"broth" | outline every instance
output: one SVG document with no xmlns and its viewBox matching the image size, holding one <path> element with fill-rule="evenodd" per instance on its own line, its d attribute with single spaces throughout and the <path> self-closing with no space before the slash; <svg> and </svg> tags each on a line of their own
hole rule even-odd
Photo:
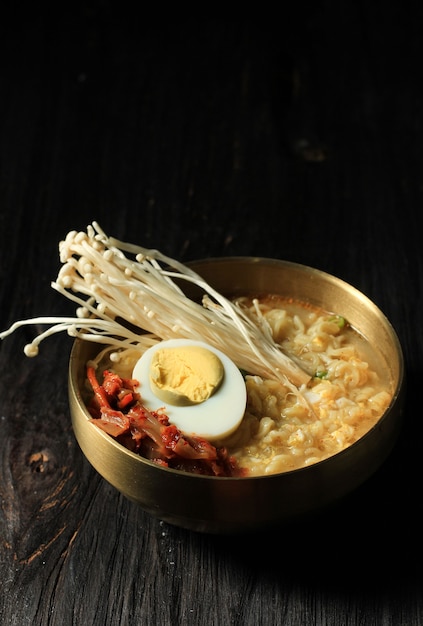
<svg viewBox="0 0 423 626">
<path fill-rule="evenodd" d="M 322 460 L 346 448 L 372 428 L 388 407 L 393 393 L 388 367 L 365 338 L 349 325 L 342 317 L 293 300 L 276 296 L 267 296 L 254 301 L 243 299 L 243 305 L 248 307 L 253 316 L 262 315 L 269 324 L 274 338 L 285 352 L 296 359 L 312 375 L 311 382 L 299 389 L 308 403 L 309 408 L 282 383 L 252 375 L 246 375 L 248 402 L 245 417 L 238 430 L 229 438 L 222 442 L 242 467 L 247 467 L 250 475 L 271 474 L 300 468 Z"/>
<path fill-rule="evenodd" d="M 293 391 L 293 385 L 279 380 L 265 379 L 252 373 L 245 373 L 247 396 L 246 412 L 240 426 L 232 435 L 214 443 L 216 447 L 226 448 L 227 452 L 248 475 L 255 476 L 279 473 L 309 466 L 341 451 L 356 441 L 373 427 L 389 406 L 393 395 L 392 383 L 387 365 L 369 342 L 341 316 L 291 299 L 273 295 L 258 298 L 241 298 L 236 301 L 258 325 L 268 324 L 273 338 L 283 351 L 305 369 L 311 377 L 308 383 Z M 111 365 L 120 376 L 130 378 L 135 361 L 140 357 L 139 351 L 128 360 Z M 111 368 L 110 363 L 102 362 L 102 368 Z"/>
</svg>

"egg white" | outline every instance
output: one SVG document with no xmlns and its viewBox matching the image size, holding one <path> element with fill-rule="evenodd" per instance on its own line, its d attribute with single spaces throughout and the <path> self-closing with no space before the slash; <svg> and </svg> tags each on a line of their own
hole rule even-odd
<svg viewBox="0 0 423 626">
<path fill-rule="evenodd" d="M 160 342 L 148 349 L 137 362 L 133 370 L 132 377 L 140 383 L 139 391 L 141 395 L 141 402 L 146 408 L 153 411 L 162 410 L 168 417 L 170 422 L 176 426 L 186 435 L 202 437 L 210 441 L 224 438 L 234 432 L 240 424 L 245 413 L 247 397 L 245 381 L 238 367 L 221 351 L 201 341 L 182 339 L 174 339 Z M 222 362 L 224 369 L 223 379 L 217 390 L 205 401 L 199 404 L 184 406 L 177 406 L 165 403 L 154 394 L 150 384 L 150 367 L 152 358 L 156 350 L 164 348 L 173 348 L 182 346 L 200 346 L 216 354 Z"/>
</svg>

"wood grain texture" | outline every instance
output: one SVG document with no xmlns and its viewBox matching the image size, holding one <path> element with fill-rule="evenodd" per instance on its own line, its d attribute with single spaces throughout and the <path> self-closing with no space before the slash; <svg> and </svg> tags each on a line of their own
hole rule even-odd
<svg viewBox="0 0 423 626">
<path fill-rule="evenodd" d="M 283 18 L 252 21 L 150 21 L 114 9 L 111 2 L 87 3 L 46 15 L 38 8 L 0 23 L 0 330 L 19 318 L 72 313 L 73 308 L 49 287 L 59 268 L 57 245 L 70 229 L 83 229 L 94 219 L 111 235 L 163 251 L 182 260 L 225 255 L 255 255 L 289 259 L 326 270 L 354 284 L 379 305 L 396 328 L 404 349 L 409 383 L 404 431 L 392 455 L 378 473 L 349 498 L 321 516 L 271 534 L 227 538 L 190 533 L 154 519 L 123 498 L 97 475 L 81 454 L 72 433 L 66 391 L 70 339 L 60 335 L 47 340 L 36 359 L 26 359 L 21 349 L 41 328 L 25 328 L 0 343 L 0 623 L 7 625 L 91 626 L 149 624 L 333 626 L 356 624 L 379 626 L 423 624 L 422 573 L 421 422 L 418 391 L 423 372 L 423 336 L 421 320 L 423 284 L 422 226 L 423 163 L 422 10 L 418 2 L 402 3 L 301 3 Z"/>
</svg>

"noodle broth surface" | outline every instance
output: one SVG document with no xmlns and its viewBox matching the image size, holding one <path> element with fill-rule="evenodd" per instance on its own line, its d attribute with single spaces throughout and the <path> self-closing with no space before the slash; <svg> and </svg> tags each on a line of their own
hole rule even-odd
<svg viewBox="0 0 423 626">
<path fill-rule="evenodd" d="M 366 339 L 350 326 L 341 316 L 282 297 L 272 295 L 256 299 L 242 298 L 237 301 L 258 324 L 268 324 L 274 339 L 289 356 L 297 361 L 311 376 L 309 383 L 294 393 L 291 386 L 276 380 L 265 379 L 249 372 L 245 376 L 247 395 L 247 408 L 241 425 L 231 436 L 216 442 L 215 446 L 224 446 L 242 468 L 246 468 L 250 476 L 273 474 L 305 467 L 335 454 L 352 444 L 372 428 L 388 407 L 393 395 L 392 384 L 387 366 Z M 113 369 L 122 376 L 130 378 L 134 364 L 141 354 L 137 353 L 130 358 L 113 365 Z"/>
<path fill-rule="evenodd" d="M 241 466 L 248 468 L 251 475 L 273 474 L 310 465 L 341 451 L 364 435 L 378 420 L 390 404 L 393 392 L 388 370 L 368 342 L 340 316 L 279 296 L 270 296 L 253 301 L 244 300 L 253 316 L 263 316 L 270 326 L 273 337 L 285 352 L 297 359 L 312 376 L 310 382 L 299 390 L 308 402 L 309 407 L 283 383 L 251 375 L 246 376 L 248 402 L 245 417 L 238 430 L 222 443 L 236 458 Z"/>
</svg>

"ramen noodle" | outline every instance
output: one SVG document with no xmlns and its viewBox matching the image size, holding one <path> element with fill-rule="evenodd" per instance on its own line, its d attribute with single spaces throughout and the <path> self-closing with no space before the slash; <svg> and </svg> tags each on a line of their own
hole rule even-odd
<svg viewBox="0 0 423 626">
<path fill-rule="evenodd" d="M 300 388 L 300 394 L 293 393 L 292 388 L 281 381 L 265 379 L 253 374 L 246 373 L 247 405 L 245 415 L 238 429 L 232 435 L 214 444 L 226 448 L 229 454 L 234 457 L 241 468 L 245 468 L 250 476 L 280 473 L 311 465 L 343 450 L 361 437 L 373 426 L 386 410 L 392 398 L 392 391 L 387 370 L 366 340 L 341 317 L 279 296 L 270 296 L 255 300 L 242 299 L 242 305 L 247 308 L 251 316 L 263 319 L 269 324 L 274 339 L 286 353 L 311 374 L 311 381 Z"/>
</svg>

